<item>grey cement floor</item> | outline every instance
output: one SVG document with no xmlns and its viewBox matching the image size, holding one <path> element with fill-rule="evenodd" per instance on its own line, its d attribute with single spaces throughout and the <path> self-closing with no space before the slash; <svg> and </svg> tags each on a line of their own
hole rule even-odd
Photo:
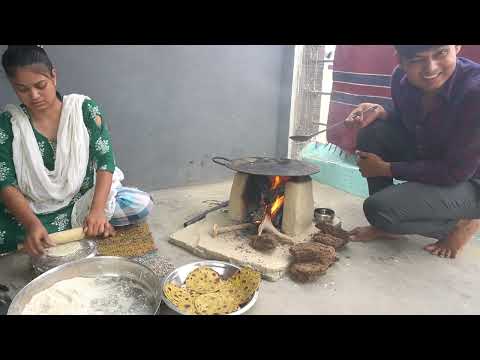
<svg viewBox="0 0 480 360">
<path fill-rule="evenodd" d="M 317 282 L 309 284 L 296 284 L 287 277 L 277 282 L 262 281 L 259 299 L 248 314 L 475 314 L 480 314 L 480 286 L 478 280 L 480 273 L 480 243 L 476 240 L 469 244 L 458 259 L 439 259 L 422 250 L 422 246 L 433 240 L 417 236 L 410 236 L 400 240 L 389 240 L 366 243 L 351 243 L 339 253 L 340 260 Z M 228 199 L 231 184 L 231 180 L 220 183 L 156 191 L 152 194 L 156 205 L 149 222 L 157 245 L 161 254 L 169 257 L 176 267 L 200 259 L 168 242 L 169 235 L 182 227 L 183 222 L 213 205 L 207 201 L 223 201 Z M 362 211 L 362 199 L 318 183 L 314 181 L 314 196 L 316 207 L 332 207 L 343 221 L 343 226 L 347 231 L 356 226 L 367 224 Z M 31 278 L 28 256 L 15 254 L 0 258 L 0 283 L 7 284 L 12 287 L 11 296 L 15 295 Z M 173 314 L 163 304 L 161 314 Z"/>
</svg>

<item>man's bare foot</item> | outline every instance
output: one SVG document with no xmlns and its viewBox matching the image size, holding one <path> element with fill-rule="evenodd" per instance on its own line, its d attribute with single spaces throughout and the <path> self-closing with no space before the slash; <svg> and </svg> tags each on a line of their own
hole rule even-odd
<svg viewBox="0 0 480 360">
<path fill-rule="evenodd" d="M 447 241 L 438 241 L 435 243 L 433 243 L 426 246 L 423 249 L 431 253 L 432 255 L 436 255 L 440 257 L 449 258 L 455 258 L 457 254 L 460 249 L 455 246 L 452 246 L 452 244 L 448 244 Z"/>
<path fill-rule="evenodd" d="M 473 220 L 460 220 L 457 224 L 455 228 L 449 235 L 446 240 L 437 241 L 436 243 L 430 244 L 424 247 L 424 249 L 432 254 L 440 257 L 449 258 L 455 258 L 459 252 L 464 246 L 475 234 L 480 228 L 480 220 L 477 219 Z"/>
<path fill-rule="evenodd" d="M 380 238 L 395 238 L 396 236 L 372 226 L 367 226 L 363 227 L 358 227 L 349 232 L 350 237 L 350 241 L 356 241 L 358 242 L 369 241 Z"/>
</svg>

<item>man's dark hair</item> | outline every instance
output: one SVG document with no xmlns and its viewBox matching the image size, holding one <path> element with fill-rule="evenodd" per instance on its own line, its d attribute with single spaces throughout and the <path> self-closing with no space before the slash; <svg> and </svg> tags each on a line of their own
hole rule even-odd
<svg viewBox="0 0 480 360">
<path fill-rule="evenodd" d="M 443 45 L 393 45 L 400 57 L 407 59 L 410 59 L 414 57 L 418 53 L 430 50 L 434 48 L 442 46 Z"/>
<path fill-rule="evenodd" d="M 35 45 L 9 45 L 2 56 L 2 67 L 9 78 L 13 78 L 17 68 L 37 64 L 41 64 L 45 66 L 51 76 L 53 68 L 53 66 L 46 52 L 41 46 Z"/>
</svg>

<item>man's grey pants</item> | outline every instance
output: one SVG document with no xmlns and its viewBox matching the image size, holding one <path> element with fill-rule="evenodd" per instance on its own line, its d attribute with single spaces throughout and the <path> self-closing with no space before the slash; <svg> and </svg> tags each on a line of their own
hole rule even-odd
<svg viewBox="0 0 480 360">
<path fill-rule="evenodd" d="M 453 186 L 442 186 L 430 185 L 414 182 L 409 182 L 393 186 L 393 179 L 384 177 L 367 178 L 369 189 L 370 197 L 366 199 L 363 205 L 365 216 L 371 225 L 393 234 L 417 234 L 442 240 L 446 238 L 460 219 L 473 219 L 480 218 L 480 183 L 479 179 L 466 181 Z M 411 161 L 416 159 L 414 135 L 410 134 L 402 125 L 390 121 L 378 120 L 360 130 L 357 139 L 357 146 L 359 150 L 376 154 L 388 162 Z"/>
</svg>

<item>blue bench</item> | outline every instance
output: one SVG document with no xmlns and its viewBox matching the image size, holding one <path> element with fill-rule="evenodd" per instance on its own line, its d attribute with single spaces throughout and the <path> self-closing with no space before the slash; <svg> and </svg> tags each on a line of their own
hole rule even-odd
<svg viewBox="0 0 480 360">
<path fill-rule="evenodd" d="M 312 179 L 321 183 L 360 197 L 364 198 L 368 197 L 368 188 L 366 179 L 361 176 L 357 165 L 355 156 L 344 153 L 342 153 L 340 148 L 332 144 L 325 144 L 316 142 L 308 144 L 302 151 L 301 156 L 302 160 L 318 165 L 321 169 L 319 173 L 312 175 Z M 403 182 L 395 180 L 395 184 Z"/>
</svg>

